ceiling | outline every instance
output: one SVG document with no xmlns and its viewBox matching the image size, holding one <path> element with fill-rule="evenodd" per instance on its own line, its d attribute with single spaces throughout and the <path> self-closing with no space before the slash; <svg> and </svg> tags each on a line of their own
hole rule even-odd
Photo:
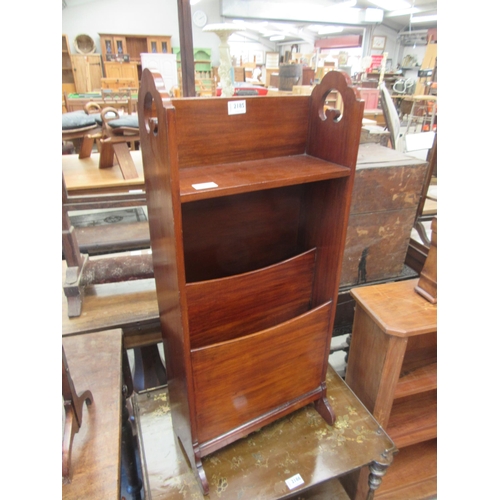
<svg viewBox="0 0 500 500">
<path fill-rule="evenodd" d="M 422 29 L 429 29 L 437 27 L 437 20 L 427 22 L 417 23 L 418 18 L 420 17 L 437 14 L 437 0 L 408 0 L 408 3 L 417 11 L 412 14 L 408 13 L 402 15 L 400 11 L 384 11 L 384 18 L 381 24 L 382 24 L 398 31 L 407 31 L 411 25 L 411 30 Z M 367 0 L 357 0 L 357 7 L 367 8 L 374 7 L 373 3 L 372 3 Z"/>
<path fill-rule="evenodd" d="M 362 35 L 367 27 L 379 25 L 385 26 L 397 32 L 424 30 L 437 27 L 437 21 L 418 22 L 420 17 L 432 15 L 437 16 L 437 0 L 408 0 L 404 2 L 410 9 L 394 11 L 382 9 L 376 5 L 377 1 L 363 0 L 309 0 L 305 1 L 289 0 L 221 0 L 221 11 L 226 20 L 238 22 L 244 27 L 247 34 L 253 32 L 260 38 L 285 37 L 276 43 L 287 43 L 293 40 L 303 40 L 313 44 L 315 39 L 335 36 L 334 28 L 342 28 L 342 35 L 355 34 Z M 377 18 L 371 18 L 369 14 L 375 14 Z"/>
<path fill-rule="evenodd" d="M 286 43 L 292 41 L 305 41 L 313 44 L 316 39 L 334 36 L 333 29 L 342 27 L 342 35 L 356 34 L 363 35 L 367 27 L 381 25 L 391 28 L 397 32 L 423 30 L 437 27 L 437 20 L 421 23 L 417 21 L 419 17 L 437 14 L 437 0 L 405 0 L 408 6 L 413 10 L 413 14 L 401 11 L 381 10 L 374 0 L 220 0 L 221 13 L 226 22 L 239 21 L 245 29 L 246 35 L 253 36 L 263 42 L 274 43 Z M 97 0 L 63 0 L 63 7 L 90 3 Z M 193 13 L 201 0 L 190 0 Z M 379 19 L 369 20 L 368 12 L 379 14 Z M 269 38 L 282 35 L 282 40 L 275 42 Z M 400 2 L 404 0 L 383 0 L 394 2 Z M 366 9 L 377 9 L 376 11 Z"/>
</svg>

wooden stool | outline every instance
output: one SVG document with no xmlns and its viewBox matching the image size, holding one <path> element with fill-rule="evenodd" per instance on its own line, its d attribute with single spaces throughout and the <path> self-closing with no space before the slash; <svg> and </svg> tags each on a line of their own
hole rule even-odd
<svg viewBox="0 0 500 500">
<path fill-rule="evenodd" d="M 108 107 L 101 110 L 102 124 L 102 137 L 100 141 L 101 149 L 99 168 L 107 168 L 112 167 L 115 155 L 124 179 L 134 179 L 139 177 L 138 173 L 130 153 L 128 142 L 140 141 L 139 131 L 138 127 L 128 126 L 114 126 L 110 123 L 121 118 L 118 113 L 114 108 Z"/>
</svg>

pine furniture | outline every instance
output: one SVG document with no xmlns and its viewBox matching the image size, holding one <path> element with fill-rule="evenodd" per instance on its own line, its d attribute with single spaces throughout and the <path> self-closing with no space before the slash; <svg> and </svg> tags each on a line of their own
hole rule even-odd
<svg viewBox="0 0 500 500">
<path fill-rule="evenodd" d="M 62 34 L 62 65 L 61 63 L 62 71 L 62 94 L 73 92 L 77 91 L 76 90 L 71 59 L 71 53 L 70 46 L 67 35 Z"/>
<path fill-rule="evenodd" d="M 205 495 L 210 488 L 200 459 L 285 415 L 311 402 L 330 426 L 336 418 L 327 398 L 325 379 L 364 106 L 346 74 L 331 71 L 309 96 L 273 97 L 170 99 L 159 74 L 144 69 L 139 96 L 139 122 L 154 269 L 167 368 L 173 425 Z M 343 112 L 325 108 L 325 101 L 332 89 L 342 94 Z"/>
<path fill-rule="evenodd" d="M 400 451 L 376 496 L 381 499 L 422 498 L 434 498 L 436 494 L 437 378 L 437 307 L 414 290 L 420 281 L 416 279 L 355 288 L 351 292 L 356 302 L 356 308 L 345 381 L 387 432 Z M 351 490 L 357 494 L 352 498 L 361 499 L 366 495 L 365 479 L 368 471 L 363 470 L 356 485 Z"/>
<path fill-rule="evenodd" d="M 74 79 L 75 87 L 77 93 L 83 93 L 97 91 L 100 89 L 103 72 L 101 60 L 101 56 L 98 54 L 88 54 L 86 55 L 71 55 L 71 60 Z"/>
<path fill-rule="evenodd" d="M 99 33 L 101 48 L 101 53 L 105 61 L 107 56 L 116 55 L 129 55 L 130 61 L 140 63 L 140 54 L 148 52 L 153 53 L 172 53 L 171 40 L 171 36 L 159 35 L 114 34 L 105 34 Z"/>
<path fill-rule="evenodd" d="M 141 53 L 162 53 L 169 54 L 172 52 L 171 41 L 171 36 L 159 35 L 114 34 L 105 34 L 99 33 L 105 76 L 107 78 L 129 78 L 133 79 L 135 83 L 132 87 L 138 87 L 141 79 L 142 68 L 141 59 Z M 127 56 L 126 61 L 124 56 Z"/>
</svg>

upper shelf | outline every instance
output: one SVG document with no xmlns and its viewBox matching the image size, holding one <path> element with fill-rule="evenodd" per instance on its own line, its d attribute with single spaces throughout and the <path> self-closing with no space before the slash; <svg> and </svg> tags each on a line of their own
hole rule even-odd
<svg viewBox="0 0 500 500">
<path fill-rule="evenodd" d="M 181 203 L 260 190 L 350 176 L 350 169 L 345 167 L 303 154 L 299 155 L 270 158 L 240 162 L 196 167 L 183 168 L 179 170 Z"/>
</svg>

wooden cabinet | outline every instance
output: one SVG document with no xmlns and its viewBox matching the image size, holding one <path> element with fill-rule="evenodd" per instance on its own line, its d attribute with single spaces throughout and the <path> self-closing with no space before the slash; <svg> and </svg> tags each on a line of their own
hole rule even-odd
<svg viewBox="0 0 500 500">
<path fill-rule="evenodd" d="M 330 426 L 335 418 L 326 393 L 326 373 L 363 112 L 363 105 L 345 74 L 331 71 L 309 96 L 200 99 L 170 99 L 158 75 L 144 69 L 139 96 L 139 119 L 154 270 L 167 368 L 169 396 L 173 427 L 206 494 L 209 489 L 201 458 L 311 402 Z M 345 114 L 324 113 L 324 98 L 332 87 L 342 94 Z"/>
<path fill-rule="evenodd" d="M 129 54 L 127 46 L 126 36 L 122 35 L 106 35 L 100 34 L 101 50 L 102 55 L 105 60 L 106 56 L 115 55 L 122 55 Z"/>
<path fill-rule="evenodd" d="M 124 79 L 128 80 L 133 78 L 135 83 L 133 86 L 138 88 L 142 73 L 141 58 L 141 53 L 172 53 L 171 40 L 171 36 L 159 35 L 141 35 L 119 34 L 105 34 L 99 33 L 101 45 L 101 51 L 104 63 L 106 78 Z"/>
<path fill-rule="evenodd" d="M 148 52 L 153 53 L 171 53 L 170 37 L 158 36 L 148 36 L 147 39 Z"/>
<path fill-rule="evenodd" d="M 101 51 L 104 61 L 109 60 L 112 56 L 121 55 L 128 55 L 131 62 L 135 62 L 140 63 L 141 58 L 140 53 L 172 53 L 171 42 L 171 37 L 163 35 L 141 35 L 119 34 L 103 34 L 99 33 L 101 45 Z"/>
<path fill-rule="evenodd" d="M 357 302 L 346 374 L 346 382 L 388 433 L 400 450 L 375 496 L 380 499 L 399 498 L 430 498 L 436 495 L 437 381 L 437 306 L 426 300 L 414 290 L 419 279 L 355 288 L 351 292 Z M 366 490 L 364 483 L 368 471 L 362 471 L 358 482 L 356 499 L 365 498 Z"/>
<path fill-rule="evenodd" d="M 211 60 L 211 49 L 207 48 L 194 48 L 193 50 L 195 77 L 195 84 L 196 96 L 215 96 L 216 94 L 217 78 L 218 76 L 212 67 Z M 177 77 L 180 87 L 182 87 L 181 55 L 181 51 L 179 47 L 174 47 L 172 52 L 176 55 L 177 65 Z"/>
<path fill-rule="evenodd" d="M 132 85 L 123 85 L 137 88 L 139 87 L 138 64 L 133 62 L 104 62 L 105 75 L 107 79 L 126 80 L 129 82 L 132 81 Z"/>
<path fill-rule="evenodd" d="M 101 85 L 101 79 L 103 75 L 102 71 L 101 56 L 98 54 L 93 54 L 89 55 L 72 55 L 71 57 L 73 74 L 77 93 L 85 93 L 95 91 L 100 91 Z"/>
<path fill-rule="evenodd" d="M 63 34 L 62 37 L 62 93 L 72 93 L 76 90 L 72 64 L 71 57 L 70 47 L 67 36 Z"/>
</svg>

